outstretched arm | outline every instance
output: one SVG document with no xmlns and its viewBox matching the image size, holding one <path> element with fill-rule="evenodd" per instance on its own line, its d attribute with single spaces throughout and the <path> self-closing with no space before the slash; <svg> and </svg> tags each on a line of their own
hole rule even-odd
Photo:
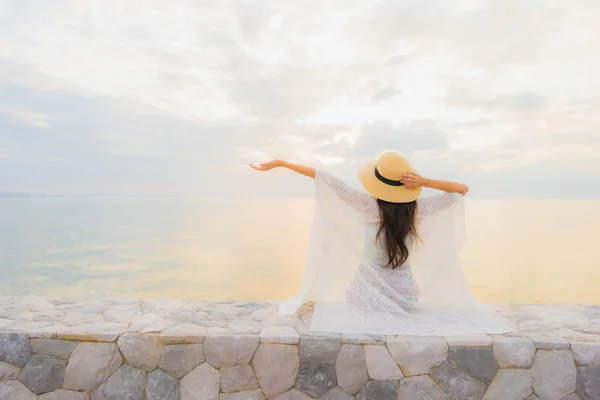
<svg viewBox="0 0 600 400">
<path fill-rule="evenodd" d="M 408 189 L 412 189 L 420 187 L 426 187 L 446 192 L 446 193 L 433 196 L 422 197 L 417 200 L 418 204 L 417 215 L 424 216 L 433 215 L 449 207 L 458 201 L 458 197 L 452 193 L 457 193 L 465 196 L 469 190 L 468 186 L 463 184 L 449 181 L 436 180 L 425 178 L 415 173 L 407 173 L 400 178 L 401 182 L 403 182 Z"/>
<path fill-rule="evenodd" d="M 257 165 L 250 163 L 249 165 L 254 169 L 260 171 L 268 171 L 274 168 L 279 167 L 283 167 L 311 178 L 315 178 L 315 168 L 298 164 L 293 163 L 281 160 L 274 160 L 267 162 Z"/>
<path fill-rule="evenodd" d="M 448 181 L 440 180 L 436 180 L 425 178 L 415 173 L 407 173 L 402 176 L 401 180 L 405 185 L 409 189 L 413 189 L 419 187 L 425 187 L 439 190 L 444 191 L 450 193 L 459 193 L 464 196 L 469 191 L 469 187 L 464 184 Z"/>
<path fill-rule="evenodd" d="M 372 201 L 372 197 L 365 192 L 354 188 L 348 185 L 341 179 L 333 175 L 321 170 L 316 170 L 315 168 L 279 160 L 274 160 L 258 165 L 250 164 L 251 167 L 259 171 L 268 171 L 277 167 L 283 167 L 289 169 L 298 173 L 315 179 L 323 184 L 333 191 L 341 199 L 356 210 L 364 213 L 368 211 L 369 205 Z"/>
</svg>

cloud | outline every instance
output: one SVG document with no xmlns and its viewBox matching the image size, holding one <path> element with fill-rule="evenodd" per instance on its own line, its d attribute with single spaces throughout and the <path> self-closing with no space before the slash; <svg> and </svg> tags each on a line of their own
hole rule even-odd
<svg viewBox="0 0 600 400">
<path fill-rule="evenodd" d="M 42 128 L 50 128 L 50 120 L 54 119 L 54 117 L 49 115 L 42 114 L 29 112 L 28 111 L 10 108 L 6 108 L 5 110 L 0 110 L 0 114 L 5 116 L 9 118 L 14 124 Z"/>
<path fill-rule="evenodd" d="M 19 85 L 0 83 L 0 90 L 12 93 L 0 102 L 15 103 L 27 102 L 30 108 L 26 115 L 38 115 L 40 110 L 56 113 L 62 111 L 52 124 L 41 130 L 36 126 L 21 123 L 10 116 L 0 116 L 1 141 L 12 144 L 11 157 L 3 159 L 11 165 L 0 169 L 0 180 L 22 191 L 65 193 L 125 192 L 133 195 L 139 187 L 168 187 L 177 189 L 174 194 L 203 194 L 203 188 L 216 190 L 219 181 L 232 172 L 230 166 L 235 159 L 233 150 L 238 139 L 238 130 L 243 130 L 244 126 L 219 123 L 194 123 L 163 115 L 153 108 L 59 91 L 39 91 Z"/>
<path fill-rule="evenodd" d="M 448 143 L 448 139 L 446 133 L 439 128 L 434 121 L 428 120 L 416 121 L 403 125 L 394 125 L 393 123 L 381 121 L 365 125 L 362 128 L 354 146 L 352 147 L 351 154 L 357 156 L 372 156 L 384 150 L 396 150 L 406 153 L 413 153 L 422 150 L 430 150 L 447 149 Z"/>
<path fill-rule="evenodd" d="M 481 194 L 497 192 L 497 182 L 518 182 L 518 188 L 532 187 L 531 196 L 549 195 L 547 188 L 523 184 L 525 178 L 544 182 L 559 170 L 564 179 L 598 179 L 600 111 L 600 53 L 591 50 L 599 33 L 600 3 L 593 0 L 577 0 L 574 4 L 509 0 L 503 2 L 463 0 L 451 3 L 443 1 L 348 0 L 288 2 L 189 0 L 165 3 L 60 0 L 49 2 L 8 0 L 1 3 L 0 54 L 0 177 L 10 188 L 67 193 L 94 192 L 160 192 L 191 194 L 220 193 L 262 193 L 268 186 L 265 180 L 245 170 L 245 163 L 262 158 L 279 157 L 332 168 L 350 177 L 358 164 L 389 148 L 407 152 L 422 171 L 438 176 L 474 179 L 482 188 Z M 296 185 L 277 175 L 278 190 L 297 196 Z M 587 196 L 592 190 L 580 184 L 572 196 Z M 240 184 L 226 185 L 228 179 L 235 179 Z"/>
<path fill-rule="evenodd" d="M 487 98 L 483 97 L 481 93 L 486 91 L 478 92 L 472 89 L 462 89 L 451 91 L 445 95 L 443 99 L 446 104 L 457 107 L 476 109 L 484 109 L 492 111 L 498 111 L 524 113 L 534 112 L 548 105 L 548 99 L 536 92 L 526 91 Z"/>
<path fill-rule="evenodd" d="M 378 91 L 371 96 L 371 103 L 376 103 L 384 101 L 387 99 L 391 98 L 401 93 L 401 90 L 400 90 L 395 87 L 391 86 L 384 89 Z"/>
</svg>

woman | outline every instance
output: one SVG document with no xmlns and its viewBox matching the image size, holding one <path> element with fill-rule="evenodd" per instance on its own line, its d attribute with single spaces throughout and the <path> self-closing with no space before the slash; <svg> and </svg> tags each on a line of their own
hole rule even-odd
<svg viewBox="0 0 600 400">
<path fill-rule="evenodd" d="M 471 296 L 465 283 L 458 260 L 458 253 L 464 234 L 464 218 L 462 214 L 462 197 L 470 190 L 465 184 L 424 178 L 416 173 L 404 156 L 396 152 L 385 152 L 377 160 L 358 169 L 358 177 L 366 192 L 351 187 L 335 176 L 314 168 L 278 160 L 250 166 L 258 171 L 268 171 L 277 167 L 283 167 L 315 179 L 317 190 L 317 202 L 307 264 L 301 294 L 283 303 L 280 309 L 282 314 L 293 313 L 310 295 L 316 287 L 317 293 L 312 329 L 356 333 L 454 334 L 478 332 L 498 333 L 510 330 L 502 321 L 482 312 L 480 307 Z M 422 187 L 442 190 L 445 194 L 420 198 Z"/>
</svg>

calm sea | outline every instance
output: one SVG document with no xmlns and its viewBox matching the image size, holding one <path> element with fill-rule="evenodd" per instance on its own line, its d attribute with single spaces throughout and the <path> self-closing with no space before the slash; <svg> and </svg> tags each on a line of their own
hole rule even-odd
<svg viewBox="0 0 600 400">
<path fill-rule="evenodd" d="M 158 198 L 80 198 L 25 197 L 21 198 L 0 198 L 0 295 L 159 297 L 225 299 L 280 299 L 294 294 L 299 287 L 307 245 L 313 205 L 312 199 L 221 200 Z M 497 200 L 467 199 L 468 242 L 462 253 L 463 264 L 468 283 L 478 299 L 494 302 L 537 303 L 575 302 L 600 304 L 600 246 L 597 232 L 600 226 L 600 201 L 558 200 Z"/>
</svg>

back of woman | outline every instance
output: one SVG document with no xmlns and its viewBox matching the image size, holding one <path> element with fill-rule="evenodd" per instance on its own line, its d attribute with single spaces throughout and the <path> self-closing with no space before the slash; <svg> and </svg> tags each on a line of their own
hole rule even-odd
<svg viewBox="0 0 600 400">
<path fill-rule="evenodd" d="M 428 180 L 419 176 L 400 153 L 389 152 L 383 154 L 377 161 L 366 165 L 359 170 L 358 176 L 366 192 L 352 187 L 333 175 L 313 168 L 277 161 L 263 164 L 255 169 L 268 170 L 276 166 L 283 166 L 307 176 L 314 178 L 316 189 L 315 213 L 301 290 L 297 296 L 283 302 L 280 307 L 280 314 L 292 314 L 306 301 L 312 298 L 315 302 L 311 330 L 356 333 L 428 335 L 449 335 L 481 332 L 500 333 L 511 330 L 502 320 L 483 310 L 470 294 L 460 267 L 458 252 L 464 238 L 464 218 L 462 197 L 468 190 L 467 186 L 451 182 Z M 437 196 L 420 198 L 422 186 L 443 190 L 447 192 Z"/>
<path fill-rule="evenodd" d="M 380 311 L 386 308 L 386 303 L 379 294 L 405 311 L 411 310 L 418 300 L 419 290 L 408 261 L 410 250 L 418 240 L 418 224 L 427 215 L 432 215 L 456 202 L 457 196 L 447 193 L 427 198 L 422 198 L 405 203 L 394 203 L 375 198 L 370 194 L 347 185 L 343 180 L 326 172 L 317 170 L 315 178 L 318 184 L 322 184 L 334 192 L 336 196 L 355 211 L 360 214 L 364 221 L 364 242 L 363 255 L 356 275 L 346 290 L 346 299 L 355 307 L 371 311 Z M 377 287 L 377 293 L 371 293 L 370 287 Z"/>
</svg>

